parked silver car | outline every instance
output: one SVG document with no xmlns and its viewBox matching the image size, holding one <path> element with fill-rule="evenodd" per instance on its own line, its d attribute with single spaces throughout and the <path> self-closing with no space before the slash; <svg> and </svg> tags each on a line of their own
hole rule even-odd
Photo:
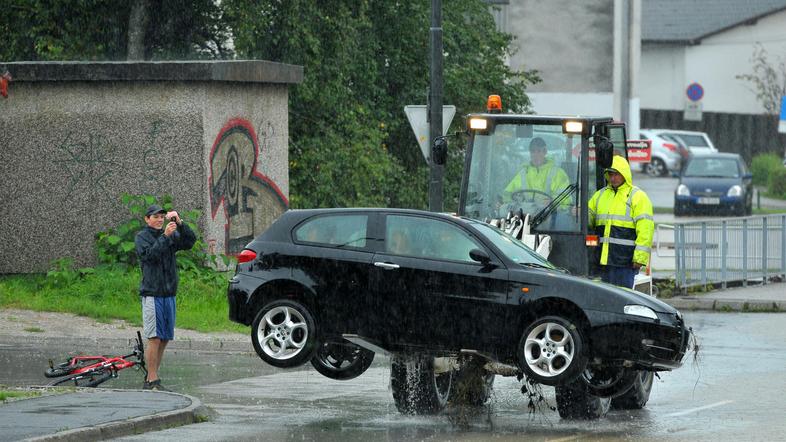
<svg viewBox="0 0 786 442">
<path fill-rule="evenodd" d="M 657 130 L 640 129 L 640 139 L 651 140 L 651 161 L 648 163 L 641 163 L 641 171 L 647 173 L 652 176 L 658 176 L 675 175 L 679 173 L 681 166 L 689 155 L 688 150 L 682 142 L 667 135 L 660 134 Z"/>
</svg>

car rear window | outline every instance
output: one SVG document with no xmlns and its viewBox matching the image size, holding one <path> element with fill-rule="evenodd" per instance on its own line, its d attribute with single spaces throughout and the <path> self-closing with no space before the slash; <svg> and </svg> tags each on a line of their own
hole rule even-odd
<svg viewBox="0 0 786 442">
<path fill-rule="evenodd" d="M 352 247 L 361 248 L 366 246 L 368 217 L 367 215 L 346 214 L 338 214 L 336 215 L 324 215 L 313 218 L 298 226 L 295 232 L 295 238 L 297 242 L 306 242 L 338 247 Z"/>
<path fill-rule="evenodd" d="M 687 146 L 694 147 L 710 147 L 706 140 L 702 135 L 675 134 L 669 134 L 669 135 L 677 138 L 682 140 Z"/>
</svg>

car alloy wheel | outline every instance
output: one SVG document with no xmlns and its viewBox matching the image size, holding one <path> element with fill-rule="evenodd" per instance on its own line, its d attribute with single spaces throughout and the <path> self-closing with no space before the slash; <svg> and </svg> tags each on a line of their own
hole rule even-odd
<svg viewBox="0 0 786 442">
<path fill-rule="evenodd" d="M 316 349 L 316 327 L 314 319 L 306 307 L 298 302 L 289 300 L 276 300 L 263 307 L 258 313 L 252 325 L 252 343 L 257 354 L 267 363 L 276 367 L 287 368 L 299 366 L 309 361 Z"/>
<path fill-rule="evenodd" d="M 566 319 L 555 316 L 547 316 L 533 322 L 524 333 L 519 344 L 519 365 L 528 377 L 542 384 L 552 386 L 568 382 L 576 378 L 585 368 L 587 359 L 583 351 L 583 343 L 580 332 L 575 325 Z"/>
<path fill-rule="evenodd" d="M 315 369 L 321 374 L 329 378 L 336 380 L 349 380 L 361 375 L 369 368 L 374 359 L 375 353 L 351 343 L 345 341 L 343 342 L 327 342 L 320 345 L 310 362 Z"/>
<path fill-rule="evenodd" d="M 652 158 L 651 163 L 646 166 L 648 175 L 655 177 L 659 177 L 664 176 L 668 174 L 668 169 L 664 161 L 658 158 Z"/>
</svg>

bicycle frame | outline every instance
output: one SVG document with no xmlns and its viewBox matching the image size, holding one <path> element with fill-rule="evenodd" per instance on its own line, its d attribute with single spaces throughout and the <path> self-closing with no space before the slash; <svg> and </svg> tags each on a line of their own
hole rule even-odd
<svg viewBox="0 0 786 442">
<path fill-rule="evenodd" d="M 122 356 L 94 356 L 86 355 L 73 357 L 55 367 L 51 359 L 49 363 L 49 368 L 45 373 L 45 377 L 60 378 L 49 385 L 57 385 L 71 380 L 75 381 L 82 378 L 103 375 L 98 381 L 86 384 L 86 386 L 96 386 L 108 379 L 116 377 L 119 371 L 130 367 L 138 366 L 147 374 L 144 358 L 144 345 L 139 331 L 137 331 L 137 341 L 133 352 Z M 130 360 L 133 356 L 138 360 Z"/>
</svg>

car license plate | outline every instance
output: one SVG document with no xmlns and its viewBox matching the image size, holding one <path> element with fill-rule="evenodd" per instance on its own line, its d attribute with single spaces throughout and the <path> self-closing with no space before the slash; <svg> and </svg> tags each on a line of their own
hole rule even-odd
<svg viewBox="0 0 786 442">
<path fill-rule="evenodd" d="M 699 197 L 697 202 L 699 204 L 712 205 L 716 205 L 720 203 L 720 199 L 716 197 Z"/>
</svg>

